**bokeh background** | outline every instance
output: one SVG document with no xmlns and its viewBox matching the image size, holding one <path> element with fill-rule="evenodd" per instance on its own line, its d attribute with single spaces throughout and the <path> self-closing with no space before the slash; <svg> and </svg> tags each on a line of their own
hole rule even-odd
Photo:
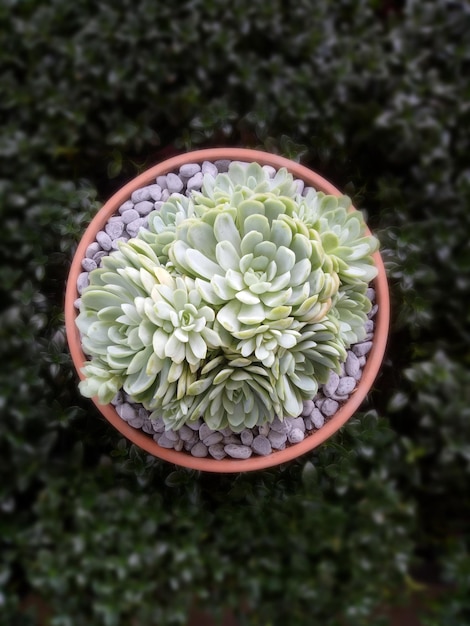
<svg viewBox="0 0 470 626">
<path fill-rule="evenodd" d="M 415 622 L 425 626 L 465 626 L 470 624 L 470 358 L 469 341 L 470 243 L 470 5 L 462 0 L 269 0 L 100 0 L 3 0 L 0 6 L 0 360 L 0 624 L 7 626 L 132 626 L 212 624 L 208 616 L 244 626 L 377 626 L 389 624 L 398 604 L 415 606 Z M 256 147 L 298 160 L 321 173 L 354 199 L 381 240 L 393 294 L 392 327 L 385 363 L 367 402 L 342 431 L 316 451 L 284 466 L 248 475 L 216 476 L 180 469 L 146 455 L 119 437 L 78 392 L 63 333 L 63 298 L 70 259 L 81 233 L 101 204 L 128 179 L 166 157 L 195 148 L 216 146 Z"/>
</svg>

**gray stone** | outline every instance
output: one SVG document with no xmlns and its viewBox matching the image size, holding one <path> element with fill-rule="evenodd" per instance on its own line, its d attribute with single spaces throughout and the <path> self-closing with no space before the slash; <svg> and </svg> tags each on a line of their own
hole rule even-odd
<svg viewBox="0 0 470 626">
<path fill-rule="evenodd" d="M 93 257 L 96 253 L 100 251 L 100 246 L 97 242 L 93 242 L 87 247 L 85 255 L 88 258 L 93 258 Z"/>
<path fill-rule="evenodd" d="M 97 268 L 97 263 L 91 258 L 85 257 L 82 261 L 81 266 L 82 264 L 82 268 L 87 272 L 90 272 Z"/>
<path fill-rule="evenodd" d="M 375 289 L 370 287 L 366 290 L 366 297 L 372 302 L 374 302 L 376 297 Z"/>
<path fill-rule="evenodd" d="M 105 231 L 113 241 L 122 235 L 124 229 L 124 225 L 121 218 L 121 221 L 108 222 L 105 227 Z"/>
<path fill-rule="evenodd" d="M 122 404 L 124 401 L 124 399 L 122 391 L 118 391 L 114 397 L 111 401 L 112 406 L 116 406 Z"/>
<path fill-rule="evenodd" d="M 159 185 L 162 190 L 167 189 L 167 179 L 166 175 L 161 175 L 156 178 L 156 183 Z"/>
<path fill-rule="evenodd" d="M 358 358 L 354 352 L 348 351 L 346 360 L 345 365 L 345 371 L 347 375 L 356 378 L 358 372 L 360 368 L 359 361 L 358 363 Z"/>
<path fill-rule="evenodd" d="M 272 166 L 268 165 L 265 165 L 261 167 L 269 177 L 269 178 L 273 178 L 274 177 L 276 173 L 276 169 Z"/>
<path fill-rule="evenodd" d="M 154 433 L 153 427 L 151 421 L 147 419 L 148 420 L 144 420 L 144 422 L 142 426 L 142 429 L 145 433 L 153 435 Z"/>
<path fill-rule="evenodd" d="M 199 431 L 199 429 L 202 423 L 202 419 L 198 419 L 194 421 L 187 421 L 185 425 L 191 429 L 195 431 Z"/>
<path fill-rule="evenodd" d="M 288 433 L 291 430 L 293 426 L 293 421 L 292 423 L 293 418 L 289 417 L 285 417 L 284 420 L 283 420 L 286 427 L 286 431 L 284 431 Z"/>
<path fill-rule="evenodd" d="M 170 196 L 170 192 L 168 189 L 164 189 L 162 190 L 162 194 L 161 201 L 163 202 L 167 201 Z"/>
<path fill-rule="evenodd" d="M 178 433 L 180 437 L 183 441 L 189 441 L 193 438 L 195 434 L 193 430 L 184 424 L 179 430 Z"/>
<path fill-rule="evenodd" d="M 366 342 L 359 343 L 352 346 L 352 350 L 357 357 L 361 357 L 367 355 L 370 351 L 373 345 L 371 341 L 364 341 Z"/>
<path fill-rule="evenodd" d="M 264 424 L 259 425 L 258 429 L 258 433 L 261 435 L 267 436 L 269 432 L 270 428 L 270 426 L 268 423 L 264 423 Z"/>
<path fill-rule="evenodd" d="M 137 429 L 142 428 L 142 425 L 143 427 L 145 421 L 142 417 L 138 416 L 137 416 L 133 419 L 128 421 L 129 425 Z"/>
<path fill-rule="evenodd" d="M 285 433 L 277 432 L 273 430 L 270 430 L 268 438 L 273 448 L 278 450 L 284 447 L 287 440 L 287 434 Z"/>
<path fill-rule="evenodd" d="M 133 208 L 132 208 L 128 210 L 124 212 L 123 212 L 121 217 L 123 224 L 127 225 L 129 223 L 133 221 L 134 221 L 140 217 L 138 212 Z"/>
<path fill-rule="evenodd" d="M 236 445 L 240 445 L 241 442 L 240 437 L 234 434 L 230 434 L 232 435 L 226 436 L 224 437 L 223 441 L 224 445 L 232 445 L 230 444 Z"/>
<path fill-rule="evenodd" d="M 320 410 L 316 408 L 312 411 L 311 418 L 314 427 L 318 429 L 322 427 L 324 424 L 324 417 Z"/>
<path fill-rule="evenodd" d="M 154 418 L 150 420 L 154 431 L 157 433 L 162 433 L 165 429 L 165 425 L 163 420 L 160 416 L 159 418 Z"/>
<path fill-rule="evenodd" d="M 137 415 L 134 407 L 128 403 L 124 402 L 116 407 L 116 411 L 121 418 L 125 421 L 128 422 L 133 419 L 135 419 Z"/>
<path fill-rule="evenodd" d="M 214 432 L 203 439 L 203 443 L 208 447 L 219 443 L 222 442 L 223 438 L 224 438 L 221 432 Z"/>
<path fill-rule="evenodd" d="M 217 460 L 221 460 L 226 457 L 226 454 L 223 443 L 217 443 L 212 445 L 210 445 L 208 450 L 210 455 Z"/>
<path fill-rule="evenodd" d="M 101 260 L 103 257 L 108 255 L 107 252 L 100 250 L 100 251 L 96 253 L 93 257 L 93 260 L 96 262 L 97 266 L 100 266 L 101 262 Z"/>
<path fill-rule="evenodd" d="M 330 398 L 327 398 L 323 404 L 321 410 L 324 415 L 328 417 L 330 417 L 334 415 L 337 411 L 339 407 L 339 406 L 338 402 Z"/>
<path fill-rule="evenodd" d="M 214 163 L 219 173 L 226 172 L 228 171 L 229 166 L 231 162 L 230 160 L 222 159 L 220 160 L 216 160 Z"/>
<path fill-rule="evenodd" d="M 267 436 L 261 435 L 257 435 L 253 440 L 251 447 L 255 453 L 261 456 L 265 456 L 269 455 L 272 451 L 272 446 L 270 441 Z"/>
<path fill-rule="evenodd" d="M 167 449 L 171 449 L 174 448 L 175 442 L 174 440 L 169 439 L 166 432 L 163 433 L 158 435 L 154 435 L 154 438 L 160 446 Z"/>
<path fill-rule="evenodd" d="M 301 415 L 305 417 L 310 415 L 315 406 L 313 400 L 308 400 L 303 402 L 303 409 Z"/>
<path fill-rule="evenodd" d="M 129 200 L 125 202 L 119 207 L 118 211 L 121 215 L 126 211 L 132 209 L 133 209 L 134 203 L 131 201 Z"/>
<path fill-rule="evenodd" d="M 154 204 L 154 210 L 160 210 L 164 203 L 163 201 L 156 201 Z"/>
<path fill-rule="evenodd" d="M 271 430 L 283 434 L 287 432 L 288 428 L 286 423 L 284 420 L 280 420 L 279 417 L 276 416 L 273 421 L 270 425 Z"/>
<path fill-rule="evenodd" d="M 365 356 L 362 356 L 358 358 L 359 364 L 362 369 L 366 364 L 367 360 L 367 358 Z"/>
<path fill-rule="evenodd" d="M 325 396 L 330 397 L 335 393 L 339 383 L 340 378 L 336 372 L 331 371 L 329 375 L 329 379 L 323 386 L 323 392 Z"/>
<path fill-rule="evenodd" d="M 112 246 L 112 240 L 110 236 L 104 231 L 99 231 L 96 236 L 96 240 L 99 244 L 103 250 L 107 251 L 111 250 Z"/>
<path fill-rule="evenodd" d="M 305 437 L 304 433 L 301 429 L 297 428 L 292 428 L 294 429 L 290 430 L 287 436 L 290 443 L 293 444 L 300 443 Z"/>
<path fill-rule="evenodd" d="M 179 193 L 183 188 L 183 183 L 181 179 L 177 175 L 173 173 L 169 173 L 166 178 L 166 182 L 167 188 L 170 193 Z"/>
<path fill-rule="evenodd" d="M 249 458 L 252 454 L 252 449 L 248 446 L 233 444 L 228 444 L 224 446 L 224 450 L 226 454 L 233 458 L 238 459 L 245 459 Z"/>
<path fill-rule="evenodd" d="M 201 172 L 201 167 L 199 164 L 195 163 L 186 163 L 181 166 L 179 171 L 179 175 L 185 178 L 191 179 L 190 178 L 192 177 L 196 174 Z"/>
<path fill-rule="evenodd" d="M 375 326 L 375 324 L 373 320 L 370 320 L 368 319 L 365 324 L 365 329 L 366 333 L 373 333 Z"/>
<path fill-rule="evenodd" d="M 191 455 L 198 458 L 203 458 L 207 456 L 208 454 L 208 449 L 206 445 L 201 441 L 198 442 L 191 447 Z"/>
<path fill-rule="evenodd" d="M 180 439 L 179 435 L 176 431 L 168 430 L 164 432 L 170 441 L 176 442 Z"/>
<path fill-rule="evenodd" d="M 188 180 L 187 185 L 187 191 L 189 192 L 195 190 L 200 190 L 202 186 L 203 182 L 203 176 L 202 172 L 199 172 L 193 176 Z"/>
<path fill-rule="evenodd" d="M 141 216 L 147 216 L 150 212 L 154 210 L 154 203 L 155 202 L 146 200 L 136 204 L 134 208 L 138 213 Z"/>
<path fill-rule="evenodd" d="M 336 392 L 339 395 L 348 395 L 353 391 L 356 386 L 356 378 L 349 376 L 347 376 L 340 379 Z"/>
<path fill-rule="evenodd" d="M 249 429 L 245 429 L 240 433 L 240 437 L 242 444 L 249 446 L 252 444 L 253 440 L 253 434 L 251 430 Z"/>
<path fill-rule="evenodd" d="M 154 202 L 159 201 L 160 201 L 162 193 L 162 191 L 161 187 L 157 184 L 153 184 L 153 185 L 148 186 L 150 197 Z"/>
<path fill-rule="evenodd" d="M 135 204 L 140 203 L 140 202 L 149 200 L 151 197 L 150 191 L 148 187 L 144 187 L 134 191 L 131 195 L 131 201 Z"/>
<path fill-rule="evenodd" d="M 77 290 L 79 295 L 81 295 L 84 289 L 88 286 L 89 282 L 89 276 L 88 272 L 83 272 L 81 273 L 80 273 L 77 279 Z"/>
<path fill-rule="evenodd" d="M 210 429 L 208 425 L 205 422 L 200 425 L 199 432 L 199 436 L 201 440 L 203 440 L 207 437 L 215 432 L 214 430 Z"/>
<path fill-rule="evenodd" d="M 217 167 L 212 163 L 208 161 L 204 161 L 202 165 L 202 172 L 203 174 L 207 174 L 213 177 L 217 176 L 218 172 Z"/>
<path fill-rule="evenodd" d="M 174 445 L 174 450 L 179 452 L 180 451 L 182 450 L 185 443 L 180 438 Z"/>
<path fill-rule="evenodd" d="M 378 305 L 374 305 L 371 310 L 368 314 L 368 318 L 371 319 L 375 316 L 378 310 Z"/>
<path fill-rule="evenodd" d="M 298 428 L 305 432 L 305 423 L 302 417 L 298 417 L 296 418 L 291 418 L 291 429 L 296 428 Z"/>
<path fill-rule="evenodd" d="M 81 306 L 81 298 L 77 298 L 74 302 L 74 307 L 79 310 Z"/>
<path fill-rule="evenodd" d="M 136 237 L 141 228 L 145 226 L 146 221 L 144 218 L 140 218 L 128 223 L 126 229 L 127 231 L 131 237 Z"/>
<path fill-rule="evenodd" d="M 127 242 L 129 239 L 129 237 L 127 236 L 122 236 L 113 240 L 112 245 L 113 250 L 118 250 L 119 248 L 119 244 Z"/>
</svg>

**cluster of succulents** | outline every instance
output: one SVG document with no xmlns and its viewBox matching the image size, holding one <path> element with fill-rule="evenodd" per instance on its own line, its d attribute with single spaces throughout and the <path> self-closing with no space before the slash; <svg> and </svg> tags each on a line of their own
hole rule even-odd
<svg viewBox="0 0 470 626">
<path fill-rule="evenodd" d="M 326 382 L 331 370 L 338 371 L 349 346 L 364 338 L 364 327 L 371 304 L 365 294 L 369 283 L 377 275 L 372 256 L 379 242 L 367 232 L 361 212 L 350 210 L 350 198 L 326 195 L 311 189 L 302 194 L 288 170 L 280 169 L 273 177 L 257 163 L 245 164 L 233 162 L 226 173 L 205 176 L 201 191 L 171 195 L 161 208 L 149 215 L 149 227 L 102 259 L 101 267 L 90 272 L 90 283 L 82 295 L 81 310 L 77 320 L 85 353 L 89 356 L 80 387 L 83 394 L 108 404 L 120 389 L 164 420 L 168 429 L 177 429 L 187 422 L 201 417 L 212 430 L 228 427 L 235 432 L 286 416 L 299 416 L 304 401 L 315 396 L 319 384 Z"/>
</svg>

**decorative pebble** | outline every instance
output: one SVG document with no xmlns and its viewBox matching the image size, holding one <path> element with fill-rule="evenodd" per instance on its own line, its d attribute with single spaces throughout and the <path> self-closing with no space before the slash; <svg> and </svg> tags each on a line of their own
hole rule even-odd
<svg viewBox="0 0 470 626">
<path fill-rule="evenodd" d="M 150 199 L 154 201 L 155 202 L 161 200 L 162 190 L 159 184 L 154 184 L 149 186 L 148 187 L 149 192 L 150 196 Z"/>
<path fill-rule="evenodd" d="M 240 437 L 234 434 L 230 434 L 232 435 L 225 436 L 223 440 L 224 445 L 234 444 L 235 445 L 240 445 L 241 442 Z"/>
<path fill-rule="evenodd" d="M 217 460 L 221 460 L 227 456 L 227 455 L 224 448 L 224 444 L 220 443 L 210 445 L 208 450 L 210 455 Z"/>
<path fill-rule="evenodd" d="M 203 182 L 203 176 L 202 172 L 199 172 L 196 174 L 188 180 L 187 185 L 187 192 L 189 192 L 195 190 L 200 190 L 202 186 Z"/>
<path fill-rule="evenodd" d="M 226 444 L 224 448 L 225 453 L 233 458 L 240 459 L 246 459 L 252 456 L 252 449 L 249 447 L 244 445 L 230 444 Z"/>
<path fill-rule="evenodd" d="M 111 250 L 112 246 L 112 240 L 110 236 L 104 231 L 99 231 L 96 236 L 96 240 L 100 245 L 103 250 L 107 251 Z"/>
<path fill-rule="evenodd" d="M 88 286 L 89 282 L 89 276 L 88 272 L 83 272 L 79 274 L 77 281 L 77 290 L 80 295 L 81 295 L 86 286 Z"/>
<path fill-rule="evenodd" d="M 152 424 L 153 429 L 156 433 L 160 433 L 164 431 L 165 429 L 165 425 L 163 420 L 160 416 L 159 418 L 150 420 Z"/>
<path fill-rule="evenodd" d="M 133 221 L 128 224 L 127 225 L 126 229 L 130 236 L 132 237 L 136 237 L 140 229 L 140 228 L 144 227 L 144 225 L 146 221 L 144 218 L 140 218 Z"/>
<path fill-rule="evenodd" d="M 365 365 L 367 361 L 367 360 L 366 356 L 362 356 L 358 358 L 359 363 L 361 368 L 363 368 Z"/>
<path fill-rule="evenodd" d="M 269 433 L 268 438 L 273 448 L 278 450 L 282 448 L 285 444 L 287 440 L 287 434 L 283 433 L 277 432 L 271 429 Z"/>
<path fill-rule="evenodd" d="M 276 169 L 272 166 L 268 165 L 263 165 L 262 168 L 267 174 L 270 178 L 272 178 L 274 177 L 276 173 Z"/>
<path fill-rule="evenodd" d="M 164 203 L 165 202 L 159 201 L 158 201 L 154 203 L 154 210 L 160 210 Z"/>
<path fill-rule="evenodd" d="M 369 320 L 370 319 L 374 317 L 377 312 L 378 308 L 378 305 L 374 305 L 368 315 Z"/>
<path fill-rule="evenodd" d="M 138 416 L 128 422 L 131 426 L 138 429 L 143 427 L 145 421 L 143 417 Z"/>
<path fill-rule="evenodd" d="M 81 298 L 77 298 L 74 302 L 74 307 L 79 310 L 81 306 Z"/>
<path fill-rule="evenodd" d="M 171 441 L 175 442 L 179 440 L 180 439 L 179 435 L 177 431 L 167 430 L 166 429 L 165 433 L 168 439 Z"/>
<path fill-rule="evenodd" d="M 170 196 L 170 193 L 168 189 L 163 189 L 162 192 L 161 200 L 162 202 L 166 202 Z"/>
<path fill-rule="evenodd" d="M 303 409 L 301 415 L 304 417 L 309 416 L 314 408 L 314 403 L 312 400 L 308 400 L 303 402 Z"/>
<path fill-rule="evenodd" d="M 198 458 L 203 458 L 207 456 L 208 454 L 208 449 L 206 445 L 201 441 L 198 442 L 191 447 L 191 455 Z"/>
<path fill-rule="evenodd" d="M 249 429 L 245 429 L 240 433 L 240 437 L 242 444 L 249 446 L 251 446 L 252 443 L 254 438 L 252 431 Z"/>
<path fill-rule="evenodd" d="M 128 200 L 121 205 L 118 210 L 119 214 L 121 214 L 122 215 L 125 211 L 133 209 L 134 204 L 132 201 Z"/>
<path fill-rule="evenodd" d="M 263 424 L 259 425 L 258 430 L 259 434 L 262 435 L 267 436 L 269 432 L 270 426 L 268 423 Z"/>
<path fill-rule="evenodd" d="M 310 416 L 314 427 L 318 429 L 322 427 L 324 424 L 325 419 L 322 413 L 318 408 L 314 408 Z"/>
<path fill-rule="evenodd" d="M 373 333 L 375 325 L 374 321 L 369 319 L 368 319 L 365 324 L 365 327 L 364 327 L 367 334 Z"/>
<path fill-rule="evenodd" d="M 253 440 L 251 446 L 254 452 L 259 455 L 264 456 L 269 455 L 272 451 L 272 446 L 270 440 L 266 436 L 262 435 L 257 435 Z"/>
<path fill-rule="evenodd" d="M 166 179 L 167 190 L 171 193 L 178 193 L 182 190 L 184 185 L 181 179 L 177 175 L 173 173 L 168 173 Z"/>
<path fill-rule="evenodd" d="M 304 432 L 305 430 L 305 423 L 302 417 L 299 417 L 295 418 L 291 418 L 291 429 L 298 428 Z"/>
<path fill-rule="evenodd" d="M 189 179 L 201 171 L 201 167 L 199 164 L 195 163 L 186 163 L 188 164 L 184 164 L 180 167 L 179 174 L 181 176 Z"/>
<path fill-rule="evenodd" d="M 154 202 L 152 201 L 153 202 L 147 200 L 137 203 L 136 203 L 134 208 L 141 217 L 147 216 L 150 212 L 154 210 Z"/>
<path fill-rule="evenodd" d="M 105 227 L 105 231 L 113 241 L 122 235 L 124 229 L 124 225 L 121 220 L 114 222 L 108 222 Z"/>
<path fill-rule="evenodd" d="M 351 393 L 357 385 L 355 377 L 347 376 L 340 379 L 336 392 L 339 395 L 347 395 Z"/>
<path fill-rule="evenodd" d="M 172 449 L 174 446 L 175 442 L 171 439 L 168 437 L 166 432 L 164 432 L 164 433 L 156 435 L 154 435 L 154 438 L 161 447 L 168 449 Z"/>
<path fill-rule="evenodd" d="M 161 175 L 156 178 L 156 183 L 159 185 L 162 190 L 167 189 L 167 179 L 166 175 Z"/>
<path fill-rule="evenodd" d="M 229 160 L 221 159 L 223 160 L 218 160 L 213 163 L 216 167 L 219 173 L 227 172 L 231 161 Z"/>
<path fill-rule="evenodd" d="M 122 219 L 122 223 L 126 225 L 134 221 L 140 217 L 138 212 L 133 208 L 132 208 L 123 212 L 121 218 Z"/>
<path fill-rule="evenodd" d="M 276 416 L 273 421 L 270 425 L 271 429 L 272 430 L 279 433 L 286 433 L 288 429 L 286 424 L 285 421 L 281 420 Z"/>
<path fill-rule="evenodd" d="M 323 387 L 323 392 L 325 396 L 330 397 L 335 393 L 339 383 L 340 379 L 337 373 L 332 370 L 329 375 L 329 378 L 327 382 Z"/>
<path fill-rule="evenodd" d="M 100 252 L 100 246 L 97 242 L 93 242 L 87 247 L 85 255 L 88 258 L 93 258 L 94 254 L 96 254 L 99 250 Z"/>
<path fill-rule="evenodd" d="M 305 436 L 303 431 L 301 429 L 297 428 L 292 428 L 294 429 L 290 430 L 287 436 L 290 443 L 294 444 L 299 443 L 303 440 Z"/>
<path fill-rule="evenodd" d="M 197 419 L 199 420 L 191 421 L 187 422 L 185 425 L 189 428 L 196 431 L 199 431 L 199 429 L 202 423 L 202 421 L 201 419 Z"/>
<path fill-rule="evenodd" d="M 327 398 L 322 405 L 322 409 L 321 410 L 324 415 L 328 417 L 330 417 L 334 415 L 337 411 L 339 407 L 339 406 L 338 402 L 332 399 L 328 398 Z"/>
<path fill-rule="evenodd" d="M 136 412 L 133 406 L 126 402 L 121 404 L 116 407 L 116 411 L 123 420 L 127 422 L 131 420 L 136 418 Z"/>
<path fill-rule="evenodd" d="M 359 343 L 351 347 L 355 355 L 359 357 L 367 355 L 370 351 L 373 345 L 371 341 L 364 341 L 366 342 Z"/>
<path fill-rule="evenodd" d="M 376 297 L 375 289 L 371 287 L 368 287 L 366 291 L 366 297 L 372 302 L 374 302 Z"/>
<path fill-rule="evenodd" d="M 212 163 L 208 161 L 204 161 L 202 165 L 202 172 L 203 174 L 207 174 L 213 177 L 215 177 L 218 173 L 217 167 Z"/>
<path fill-rule="evenodd" d="M 129 239 L 129 237 L 127 236 L 121 236 L 123 237 L 119 237 L 113 240 L 112 245 L 112 249 L 114 250 L 118 250 L 119 248 L 119 244 L 127 242 Z"/>
<path fill-rule="evenodd" d="M 345 371 L 347 375 L 355 378 L 360 368 L 359 361 L 358 363 L 358 358 L 354 352 L 348 351 L 346 360 L 345 365 Z"/>
<path fill-rule="evenodd" d="M 108 256 L 108 253 L 104 251 L 100 250 L 100 251 L 96 253 L 93 257 L 93 260 L 96 262 L 97 266 L 100 266 L 101 262 L 101 260 L 104 256 Z"/>
<path fill-rule="evenodd" d="M 141 188 L 140 188 L 131 193 L 131 201 L 135 204 L 140 203 L 140 202 L 149 200 L 151 197 L 150 191 L 148 187 L 149 186 Z"/>
<path fill-rule="evenodd" d="M 180 437 L 183 441 L 188 441 L 192 439 L 195 433 L 192 429 L 185 425 L 183 425 L 178 431 L 178 433 Z"/>
<path fill-rule="evenodd" d="M 203 439 L 203 443 L 208 447 L 219 443 L 222 442 L 223 438 L 224 438 L 221 432 L 214 432 Z"/>
<path fill-rule="evenodd" d="M 85 257 L 82 261 L 81 266 L 82 264 L 82 268 L 87 272 L 90 272 L 97 268 L 97 263 L 91 258 Z"/>
<path fill-rule="evenodd" d="M 207 437 L 217 431 L 210 429 L 208 425 L 205 423 L 201 423 L 199 430 L 199 436 L 201 440 L 203 440 Z"/>
</svg>

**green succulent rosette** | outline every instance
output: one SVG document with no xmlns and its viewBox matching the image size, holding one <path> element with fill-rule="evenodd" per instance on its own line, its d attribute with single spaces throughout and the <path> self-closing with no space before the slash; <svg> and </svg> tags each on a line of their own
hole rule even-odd
<svg viewBox="0 0 470 626">
<path fill-rule="evenodd" d="M 365 293 L 376 272 L 371 254 L 377 249 L 377 240 L 367 233 L 361 212 L 349 210 L 350 200 L 346 197 L 337 198 L 310 189 L 302 196 L 291 174 L 282 168 L 272 177 L 257 163 L 245 164 L 233 162 L 226 173 L 215 176 L 205 175 L 201 191 L 187 195 L 173 194 L 159 210 L 150 214 L 148 228 L 102 260 L 102 266 L 90 273 L 90 284 L 84 291 L 77 323 L 82 335 L 83 350 L 91 357 L 84 367 L 85 380 L 80 384 L 82 393 L 108 403 L 120 388 L 164 420 L 168 429 L 177 429 L 187 422 L 201 418 L 213 429 L 229 427 L 235 432 L 279 418 L 300 415 L 303 401 L 313 397 L 332 369 L 337 372 L 349 346 L 364 338 L 364 327 L 371 304 Z"/>
</svg>

